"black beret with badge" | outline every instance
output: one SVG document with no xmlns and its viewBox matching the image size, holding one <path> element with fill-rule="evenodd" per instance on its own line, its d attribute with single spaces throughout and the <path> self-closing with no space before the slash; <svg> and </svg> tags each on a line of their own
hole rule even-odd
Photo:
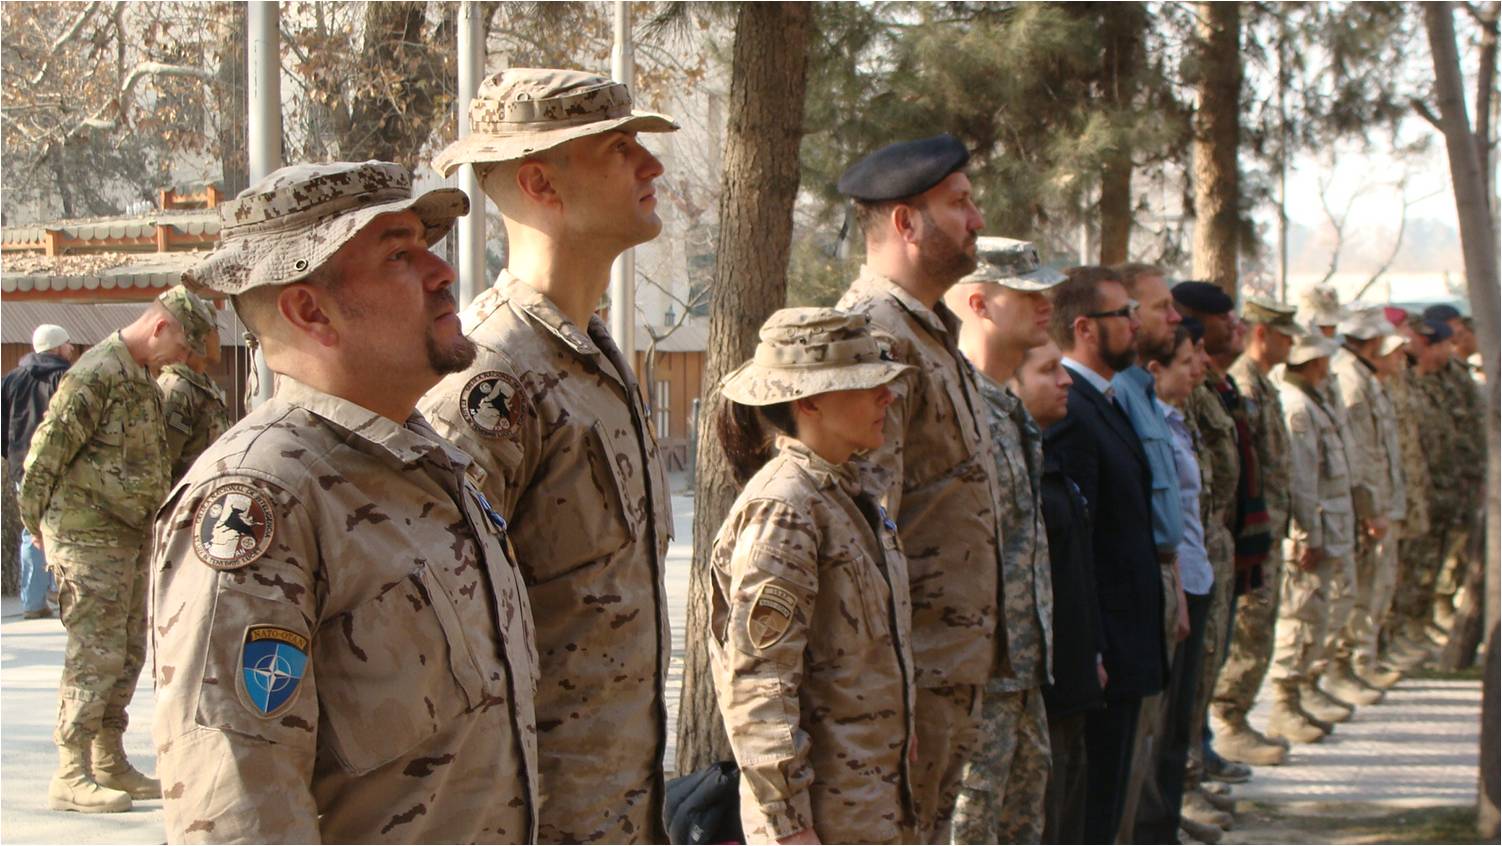
<svg viewBox="0 0 1502 846">
<path fill-rule="evenodd" d="M 1235 303 L 1221 288 L 1212 283 L 1201 281 L 1186 281 L 1173 286 L 1172 293 L 1175 302 L 1201 314 L 1214 315 L 1226 314 L 1234 309 Z"/>
<path fill-rule="evenodd" d="M 945 133 L 929 138 L 892 144 L 876 150 L 849 167 L 840 178 L 837 185 L 839 193 L 861 202 L 884 202 L 912 197 L 925 192 L 968 163 L 970 153 L 954 135 Z"/>
</svg>

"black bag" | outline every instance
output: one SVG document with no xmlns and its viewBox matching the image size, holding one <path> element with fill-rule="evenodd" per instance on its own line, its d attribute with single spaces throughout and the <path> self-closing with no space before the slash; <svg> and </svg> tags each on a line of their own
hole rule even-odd
<svg viewBox="0 0 1502 846">
<path fill-rule="evenodd" d="M 671 844 L 737 844 L 745 842 L 740 821 L 738 787 L 740 770 L 732 761 L 722 761 L 710 765 L 696 772 L 667 781 L 663 813 L 663 824 Z"/>
</svg>

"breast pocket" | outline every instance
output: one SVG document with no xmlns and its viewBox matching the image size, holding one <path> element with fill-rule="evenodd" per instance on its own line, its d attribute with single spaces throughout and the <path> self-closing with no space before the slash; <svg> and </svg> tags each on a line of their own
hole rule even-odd
<svg viewBox="0 0 1502 846">
<path fill-rule="evenodd" d="M 426 566 L 417 568 L 373 598 L 323 624 L 312 656 L 317 674 L 320 705 L 333 736 L 332 747 L 341 763 L 353 775 L 369 772 L 406 754 L 459 716 L 483 703 L 483 678 L 468 645 L 452 600 L 443 586 Z"/>
</svg>

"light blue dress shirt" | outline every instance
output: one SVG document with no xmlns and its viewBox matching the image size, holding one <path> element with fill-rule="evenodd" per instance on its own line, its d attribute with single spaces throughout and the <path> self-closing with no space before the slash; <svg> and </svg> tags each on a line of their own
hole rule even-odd
<svg viewBox="0 0 1502 846">
<path fill-rule="evenodd" d="M 1176 407 L 1154 400 L 1170 432 L 1175 455 L 1180 502 L 1183 516 L 1182 538 L 1178 546 L 1178 562 L 1183 589 L 1186 593 L 1199 596 L 1210 593 L 1214 584 L 1214 576 L 1205 545 L 1203 524 L 1200 517 L 1200 499 L 1202 492 L 1202 480 L 1192 437 L 1182 413 Z"/>
<path fill-rule="evenodd" d="M 1170 555 L 1177 552 L 1182 535 L 1184 518 L 1178 490 L 1178 474 L 1171 434 L 1161 413 L 1157 409 L 1153 378 L 1149 372 L 1137 365 L 1116 374 L 1112 381 L 1116 399 L 1126 413 L 1146 452 L 1152 479 L 1151 507 L 1154 541 L 1160 555 Z"/>
</svg>

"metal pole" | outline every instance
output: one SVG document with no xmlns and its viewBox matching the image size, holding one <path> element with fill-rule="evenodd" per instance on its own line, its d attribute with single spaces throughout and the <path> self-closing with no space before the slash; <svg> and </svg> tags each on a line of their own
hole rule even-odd
<svg viewBox="0 0 1502 846">
<path fill-rule="evenodd" d="M 486 274 L 486 200 L 473 164 L 463 164 L 458 171 L 458 187 L 468 195 L 471 201 L 470 213 L 458 221 L 459 268 L 459 304 L 461 308 L 467 305 L 491 283 Z M 485 70 L 484 24 L 481 3 L 466 0 L 461 5 L 458 23 L 458 137 L 470 134 L 469 103 L 476 94 Z"/>
<path fill-rule="evenodd" d="M 634 250 L 628 249 L 618 257 L 612 265 L 610 283 L 610 332 L 624 356 L 628 366 L 635 367 L 635 273 Z M 612 50 L 612 78 L 634 89 L 634 61 L 631 39 L 631 16 L 629 3 L 617 0 L 614 11 L 614 44 Z M 650 385 L 644 388 L 650 397 Z"/>
<path fill-rule="evenodd" d="M 248 4 L 247 30 L 248 88 L 249 180 L 254 183 L 282 166 L 282 136 L 280 82 L 279 8 L 275 0 L 254 0 Z M 273 376 L 258 348 L 251 361 L 256 374 L 256 389 L 249 402 L 253 408 L 271 397 L 274 389 Z"/>
</svg>

